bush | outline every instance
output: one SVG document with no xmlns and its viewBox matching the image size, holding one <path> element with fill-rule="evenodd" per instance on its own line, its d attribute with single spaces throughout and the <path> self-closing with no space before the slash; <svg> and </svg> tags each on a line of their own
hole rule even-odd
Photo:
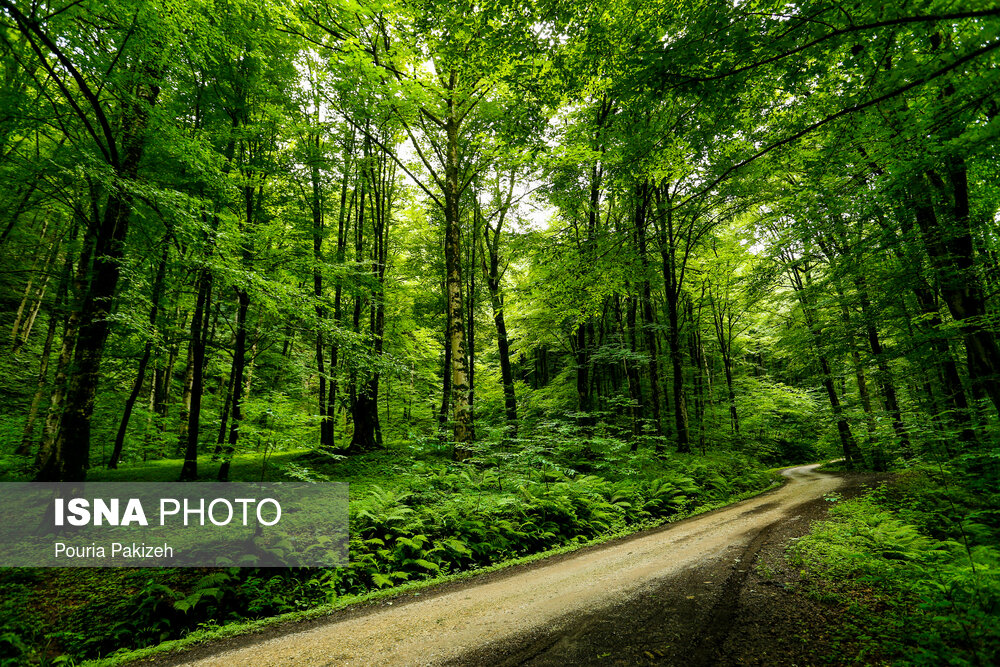
<svg viewBox="0 0 1000 667">
<path fill-rule="evenodd" d="M 958 469 L 922 469 L 906 472 L 894 486 L 882 487 L 864 497 L 839 503 L 830 510 L 831 520 L 815 524 L 812 531 L 792 548 L 792 559 L 808 573 L 814 592 L 849 604 L 857 626 L 866 628 L 867 635 L 881 651 L 894 655 L 898 664 L 927 665 L 969 665 L 1000 664 L 1000 555 L 995 527 L 978 521 L 984 517 L 992 521 L 994 511 L 975 507 L 982 501 L 959 484 Z"/>
</svg>

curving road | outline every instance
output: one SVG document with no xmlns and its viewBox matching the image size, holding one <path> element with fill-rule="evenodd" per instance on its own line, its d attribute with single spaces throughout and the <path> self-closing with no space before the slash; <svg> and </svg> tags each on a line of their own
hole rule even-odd
<svg viewBox="0 0 1000 667">
<path fill-rule="evenodd" d="M 698 623 L 689 634 L 708 639 L 727 631 L 733 599 L 762 540 L 777 527 L 802 519 L 802 509 L 845 484 L 840 477 L 817 472 L 814 465 L 786 469 L 788 483 L 779 489 L 730 506 L 633 537 L 444 588 L 331 617 L 304 629 L 285 625 L 273 638 L 249 637 L 224 645 L 202 647 L 187 656 L 175 656 L 169 663 L 203 667 L 320 665 L 557 664 L 622 664 L 675 662 L 688 665 L 712 664 L 714 658 L 664 626 Z M 660 644 L 650 643 L 656 634 Z"/>
</svg>

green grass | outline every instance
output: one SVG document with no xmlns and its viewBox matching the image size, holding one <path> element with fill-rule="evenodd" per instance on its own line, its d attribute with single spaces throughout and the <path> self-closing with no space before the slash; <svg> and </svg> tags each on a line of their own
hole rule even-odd
<svg viewBox="0 0 1000 667">
<path fill-rule="evenodd" d="M 110 470 L 106 468 L 91 468 L 87 474 L 87 480 L 97 482 L 178 482 L 183 463 L 183 459 L 160 459 L 143 463 L 123 464 L 116 470 Z M 255 453 L 239 454 L 232 457 L 229 481 L 247 482 L 270 481 L 289 481 L 288 477 L 282 472 L 281 467 L 302 457 L 309 450 L 290 450 L 269 456 L 266 464 L 262 464 L 261 455 Z M 199 481 L 215 481 L 220 465 L 219 461 L 213 461 L 210 455 L 198 456 Z"/>
</svg>

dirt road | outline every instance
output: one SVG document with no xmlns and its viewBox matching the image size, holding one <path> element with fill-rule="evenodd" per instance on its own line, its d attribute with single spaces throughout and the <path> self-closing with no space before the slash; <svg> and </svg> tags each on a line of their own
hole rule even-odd
<svg viewBox="0 0 1000 667">
<path fill-rule="evenodd" d="M 758 552 L 778 535 L 803 534 L 809 519 L 825 513 L 823 496 L 844 487 L 841 477 L 815 472 L 816 465 L 787 469 L 787 485 L 747 501 L 630 538 L 443 588 L 330 617 L 307 627 L 287 626 L 267 636 L 243 638 L 221 645 L 203 647 L 167 663 L 211 667 L 293 665 L 339 665 L 660 664 L 717 664 L 725 661 L 719 652 L 731 633 Z"/>
</svg>

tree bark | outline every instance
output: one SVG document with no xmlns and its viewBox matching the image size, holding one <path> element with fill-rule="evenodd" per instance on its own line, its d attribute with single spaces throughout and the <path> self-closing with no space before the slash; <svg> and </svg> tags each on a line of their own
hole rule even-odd
<svg viewBox="0 0 1000 667">
<path fill-rule="evenodd" d="M 64 409 L 58 432 L 51 453 L 38 472 L 36 481 L 82 481 L 90 464 L 90 448 L 91 420 L 105 344 L 110 331 L 108 319 L 120 276 L 119 263 L 122 258 L 132 212 L 133 198 L 128 188 L 115 187 L 108 195 L 107 202 L 95 235 L 94 260 L 92 269 L 87 277 L 85 295 L 77 316 L 79 327 L 74 353 L 73 372 L 68 379 Z M 141 85 L 134 101 L 126 106 L 121 118 L 121 160 L 113 165 L 116 177 L 125 181 L 135 181 L 145 145 L 145 134 L 150 109 L 155 105 L 160 91 L 156 85 Z"/>
<path fill-rule="evenodd" d="M 973 385 L 990 399 L 996 409 L 1000 412 L 1000 352 L 993 334 L 987 327 L 988 314 L 985 297 L 975 267 L 974 246 L 970 229 L 967 173 L 964 160 L 958 157 L 951 157 L 947 166 L 947 182 L 934 172 L 928 172 L 927 179 L 944 198 L 950 198 L 950 210 L 945 210 L 950 225 L 942 224 L 925 189 L 919 187 L 916 193 L 915 214 L 929 256 L 936 267 L 942 296 L 954 320 L 958 323 L 965 342 L 969 372 Z"/>
<path fill-rule="evenodd" d="M 332 415 L 328 414 L 329 405 L 327 395 L 327 371 L 325 365 L 326 344 L 323 332 L 326 318 L 326 308 L 322 305 L 323 293 L 323 277 L 322 266 L 323 260 L 324 222 L 320 173 L 321 137 L 317 134 L 311 141 L 310 179 L 311 191 L 310 207 L 312 219 L 313 253 L 313 288 L 316 301 L 315 310 L 317 321 L 315 344 L 315 352 L 318 380 L 318 406 L 320 422 L 320 449 L 333 450 L 333 426 Z"/>
<path fill-rule="evenodd" d="M 816 318 L 802 279 L 803 274 L 808 278 L 808 271 L 793 265 L 789 271 L 793 286 L 802 308 L 806 326 L 812 336 L 823 379 L 822 382 L 828 396 L 841 444 L 846 464 L 849 469 L 853 469 L 863 461 L 860 450 L 854 437 L 837 394 L 831 369 L 828 359 L 824 352 L 824 346 L 821 332 L 817 325 Z"/>
<path fill-rule="evenodd" d="M 887 356 L 880 339 L 867 290 L 867 282 L 863 276 L 858 276 L 855 282 L 859 295 L 859 300 L 870 350 L 875 358 L 878 371 L 877 381 L 885 401 L 886 409 L 892 420 L 893 430 L 900 444 L 904 454 L 912 453 L 912 446 L 908 432 L 903 421 L 894 380 Z M 964 391 L 961 396 L 964 400 Z"/>
<path fill-rule="evenodd" d="M 663 434 L 661 410 L 661 385 L 658 348 L 655 325 L 651 284 L 649 274 L 648 248 L 646 230 L 648 222 L 649 200 L 649 184 L 645 181 L 638 186 L 636 206 L 635 225 L 640 262 L 643 274 L 641 295 L 643 328 L 646 350 L 648 355 L 647 370 L 650 380 L 650 398 L 654 434 L 659 436 Z"/>
<path fill-rule="evenodd" d="M 350 174 L 350 159 L 354 144 L 354 136 L 353 131 L 344 147 L 344 167 L 342 175 L 338 223 L 336 259 L 338 267 L 343 267 L 346 257 L 347 232 L 350 225 L 352 212 L 357 192 L 352 192 L 348 201 L 348 182 Z M 331 343 L 329 392 L 326 413 L 331 424 L 330 428 L 331 448 L 336 448 L 336 424 L 338 412 L 337 397 L 339 382 L 336 374 L 339 362 L 339 343 L 335 340 Z M 334 290 L 334 322 L 339 328 L 343 317 L 342 309 L 343 281 L 337 280 Z"/>
<path fill-rule="evenodd" d="M 214 281 L 211 269 L 205 265 L 199 273 L 196 305 L 190 326 L 191 372 L 192 376 L 185 456 L 179 481 L 192 481 L 198 478 L 197 463 L 202 398 L 204 391 L 204 374 L 206 363 L 206 353 L 208 333 L 208 312 L 210 308 Z"/>
<path fill-rule="evenodd" d="M 498 249 L 499 239 L 499 227 L 492 244 L 487 241 L 487 249 L 489 253 L 489 261 L 487 269 L 484 256 L 484 268 L 486 268 L 486 280 L 494 322 L 497 333 L 497 345 L 504 396 L 504 406 L 508 437 L 516 438 L 518 429 L 517 416 L 517 408 L 513 374 L 510 353 L 510 345 L 506 326 L 499 265 L 500 261 Z M 484 230 L 488 239 L 489 230 Z"/>
<path fill-rule="evenodd" d="M 448 98 L 449 114 L 445 122 L 446 135 L 444 193 L 446 289 L 446 303 L 448 326 L 447 344 L 450 348 L 451 374 L 451 394 L 453 430 L 453 441 L 459 447 L 473 440 L 468 361 L 462 292 L 462 260 L 460 233 L 460 212 L 459 208 L 461 192 L 459 169 L 458 137 L 459 125 L 454 98 Z M 457 75 L 454 71 L 450 74 L 454 84 Z"/>
<path fill-rule="evenodd" d="M 245 374 L 247 363 L 247 318 L 250 301 L 249 295 L 246 288 L 238 287 L 236 291 L 237 301 L 237 312 L 234 349 L 234 357 L 232 366 L 233 382 L 231 408 L 231 420 L 227 446 L 223 449 L 221 462 L 218 474 L 218 481 L 223 482 L 228 481 L 232 457 L 238 442 L 243 416 L 243 397 L 245 382 Z"/>
<path fill-rule="evenodd" d="M 45 340 L 41 357 L 35 390 L 26 420 L 21 442 L 14 453 L 20 456 L 29 456 L 33 439 L 34 428 L 41 402 L 44 395 L 54 336 L 58 324 L 64 313 L 69 280 L 72 270 L 72 253 L 67 249 L 60 276 L 55 299 L 50 307 Z M 77 232 L 75 223 L 70 233 L 71 243 Z"/>
<path fill-rule="evenodd" d="M 145 343 L 136 374 L 132 390 L 126 400 L 110 459 L 107 465 L 108 469 L 117 469 L 122 454 L 129 421 L 136 401 L 141 391 L 152 350 L 152 339 Z M 156 323 L 165 274 L 169 246 L 168 241 L 163 240 L 164 248 L 158 265 L 151 292 L 151 306 L 148 320 L 151 330 L 155 330 Z"/>
</svg>

